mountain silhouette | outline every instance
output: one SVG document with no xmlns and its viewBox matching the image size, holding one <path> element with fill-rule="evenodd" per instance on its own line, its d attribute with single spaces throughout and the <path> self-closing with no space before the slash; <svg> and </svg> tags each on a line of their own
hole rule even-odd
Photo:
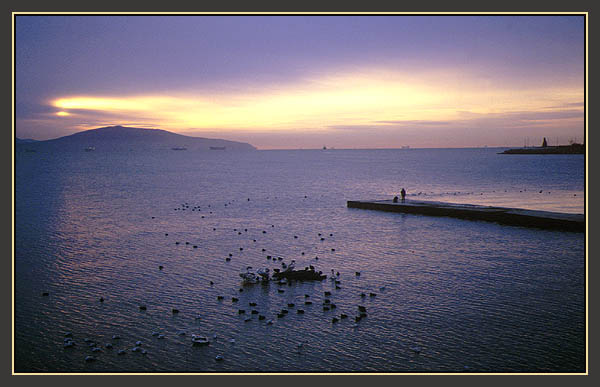
<svg viewBox="0 0 600 387">
<path fill-rule="evenodd" d="M 241 151 L 257 150 L 254 146 L 247 143 L 226 140 L 187 136 L 181 135 L 164 130 L 127 127 L 119 126 L 106 127 L 88 130 L 50 140 L 29 142 L 15 141 L 16 145 L 26 144 L 28 148 L 40 149 L 84 149 L 92 146 L 96 151 L 107 150 L 126 150 L 135 149 L 152 150 L 176 148 L 190 150 L 204 150 L 208 151 L 212 148 Z"/>
</svg>

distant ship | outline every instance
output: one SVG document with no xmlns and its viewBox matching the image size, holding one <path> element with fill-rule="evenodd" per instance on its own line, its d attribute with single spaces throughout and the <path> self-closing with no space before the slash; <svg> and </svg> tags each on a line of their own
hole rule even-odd
<svg viewBox="0 0 600 387">
<path fill-rule="evenodd" d="M 187 148 L 183 147 L 173 147 L 172 150 L 176 150 L 180 151 L 187 150 Z"/>
<path fill-rule="evenodd" d="M 95 151 L 95 147 L 93 146 L 89 146 L 85 148 L 85 151 L 89 152 L 90 151 Z"/>
<path fill-rule="evenodd" d="M 324 150 L 327 150 L 327 147 L 325 146 L 324 145 L 322 149 Z"/>
<path fill-rule="evenodd" d="M 224 146 L 210 146 L 209 149 L 212 150 L 224 150 L 227 148 Z"/>
<path fill-rule="evenodd" d="M 401 149 L 410 149 L 410 146 L 408 145 L 404 145 L 406 146 L 401 146 Z"/>
</svg>

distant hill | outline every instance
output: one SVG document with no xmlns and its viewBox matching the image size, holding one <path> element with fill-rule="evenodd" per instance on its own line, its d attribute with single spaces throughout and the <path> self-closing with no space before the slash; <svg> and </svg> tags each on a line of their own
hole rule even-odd
<svg viewBox="0 0 600 387">
<path fill-rule="evenodd" d="M 209 151 L 214 148 L 227 151 L 231 150 L 242 151 L 257 150 L 254 146 L 247 143 L 218 139 L 213 139 L 180 135 L 165 130 L 137 128 L 118 126 L 112 126 L 84 131 L 51 140 L 26 142 L 28 148 L 41 149 L 78 149 L 82 150 L 88 147 L 94 147 L 96 151 L 109 150 L 150 150 L 167 149 L 204 150 Z M 16 144 L 24 144 L 23 140 L 18 140 Z"/>
</svg>

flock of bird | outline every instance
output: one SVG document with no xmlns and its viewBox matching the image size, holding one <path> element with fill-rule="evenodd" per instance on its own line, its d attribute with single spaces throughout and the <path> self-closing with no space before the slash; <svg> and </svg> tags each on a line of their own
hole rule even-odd
<svg viewBox="0 0 600 387">
<path fill-rule="evenodd" d="M 247 323 L 255 319 L 251 318 L 256 315 L 258 320 L 267 325 L 273 325 L 277 319 L 283 319 L 293 310 L 299 315 L 314 311 L 313 302 L 316 295 L 305 293 L 301 300 L 284 300 L 279 310 L 275 311 L 272 318 L 268 318 L 269 311 L 259 311 L 260 307 L 256 301 L 248 301 L 248 310 L 240 303 L 240 297 L 231 296 L 231 305 L 237 307 L 237 314 L 243 317 L 243 321 Z M 322 302 L 322 312 L 330 312 L 337 311 L 338 307 L 334 301 L 332 292 L 341 291 L 341 274 L 332 268 L 326 281 L 331 281 L 332 291 L 323 291 Z M 94 356 L 106 351 L 113 351 L 120 339 L 119 335 L 114 335 L 111 341 L 103 344 L 88 338 L 84 339 L 85 344 L 89 346 L 92 354 L 85 357 L 85 362 L 92 362 L 98 359 Z M 333 325 L 343 320 L 352 319 L 354 328 L 358 328 L 358 322 L 367 317 L 367 309 L 364 302 L 356 305 L 354 315 L 349 316 L 349 312 L 336 314 L 325 314 Z M 293 270 L 297 264 L 294 259 L 287 264 L 282 256 L 266 255 L 266 249 L 262 247 L 261 252 L 270 263 L 275 263 L 277 267 L 272 268 L 273 272 Z M 254 286 L 268 286 L 275 283 L 276 293 L 285 293 L 285 287 L 295 286 L 297 281 L 284 279 L 276 280 L 272 278 L 267 281 L 261 281 L 261 285 L 250 285 Z M 135 345 L 127 350 L 122 348 L 115 352 L 121 356 L 129 352 L 138 352 L 145 356 L 148 352 L 143 346 L 142 340 L 138 340 Z M 198 346 L 210 345 L 210 341 L 207 336 L 192 335 L 191 345 Z M 74 347 L 76 343 L 71 332 L 66 332 L 63 344 L 65 349 Z M 188 203 L 183 203 L 174 211 L 201 211 L 201 206 L 192 206 Z M 359 294 L 361 301 L 378 296 L 373 292 L 363 292 Z M 189 242 L 174 241 L 175 245 L 191 246 L 194 250 L 199 246 Z M 232 232 L 242 235 L 248 233 L 248 229 L 234 228 Z M 152 332 L 152 336 L 158 340 L 164 339 L 165 335 L 159 332 Z M 318 233 L 316 236 L 318 241 L 323 241 L 327 238 L 326 233 Z M 237 291 L 241 293 L 250 286 L 243 282 Z M 141 303 L 138 307 L 141 312 L 147 310 L 147 305 Z M 221 303 L 227 298 L 223 295 L 217 295 L 217 301 Z M 306 270 L 316 270 L 312 262 L 305 267 Z M 224 356 L 220 354 L 215 357 L 215 361 L 224 361 Z M 230 252 L 224 261 L 230 262 L 234 254 Z M 361 271 L 354 271 L 354 276 L 360 279 Z M 178 309 L 172 308 L 171 312 L 174 316 L 179 313 Z M 314 261 L 315 266 L 319 260 L 319 256 L 309 259 Z M 167 263 L 158 266 L 158 270 L 163 271 Z M 259 273 L 265 278 L 265 269 L 260 269 Z M 410 348 L 416 353 L 420 353 L 420 348 Z M 299 351 L 303 347 L 303 343 L 298 343 L 297 347 Z M 213 211 L 208 204 L 208 213 L 212 215 Z M 177 335 L 185 336 L 187 332 L 181 331 Z M 104 298 L 100 296 L 99 301 L 104 303 Z M 266 234 L 268 229 L 262 230 L 262 234 Z M 44 292 L 42 296 L 48 296 L 49 292 Z M 230 342 L 235 344 L 235 339 L 231 338 Z M 231 201 L 223 206 L 232 205 Z M 274 229 L 276 225 L 272 224 L 270 228 Z M 165 237 L 169 237 L 169 233 L 164 233 Z M 333 233 L 328 233 L 329 237 L 333 237 Z M 293 239 L 298 239 L 298 235 L 294 235 Z M 244 250 L 243 246 L 239 248 L 240 252 Z M 210 286 L 214 285 L 214 281 L 210 281 Z M 385 291 L 385 287 L 380 287 L 381 291 Z M 248 271 L 251 267 L 244 265 Z M 331 248 L 331 252 L 335 252 L 335 248 Z M 305 256 L 305 252 L 301 252 L 301 256 Z M 214 227 L 212 231 L 218 231 Z M 266 274 L 270 270 L 266 268 Z M 196 319 L 202 318 L 198 315 Z M 215 334 L 213 339 L 217 339 Z"/>
</svg>

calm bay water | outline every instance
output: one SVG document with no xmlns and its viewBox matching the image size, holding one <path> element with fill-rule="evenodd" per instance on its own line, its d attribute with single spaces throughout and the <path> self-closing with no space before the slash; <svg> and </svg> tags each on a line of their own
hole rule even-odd
<svg viewBox="0 0 600 387">
<path fill-rule="evenodd" d="M 130 152 L 16 153 L 15 244 L 15 312 L 14 357 L 16 372 L 583 372 L 585 368 L 585 234 L 504 226 L 493 223 L 347 209 L 346 200 L 387 199 L 406 187 L 409 199 L 463 202 L 576 213 L 584 213 L 585 162 L 582 155 L 497 155 L 498 149 L 262 151 L 245 153 L 172 151 Z M 239 274 L 246 266 L 278 268 L 280 263 L 265 259 L 267 255 L 296 260 L 298 268 L 313 265 L 329 276 L 331 269 L 339 271 L 340 289 L 331 281 L 241 286 Z M 192 347 L 191 334 L 207 335 L 212 343 L 205 347 Z M 368 317 L 355 324 L 358 304 L 367 307 Z M 75 347 L 62 348 L 65 332 L 72 332 Z M 93 354 L 85 339 L 95 340 L 103 351 Z M 331 311 L 322 310 L 325 297 L 338 306 Z M 139 339 L 147 354 L 130 351 Z M 289 309 L 288 316 L 276 318 L 280 309 Z M 259 321 L 252 308 L 267 316 Z M 343 312 L 350 317 L 332 323 Z M 152 335 L 153 331 L 164 334 L 164 340 Z M 313 303 L 305 306 L 305 293 Z M 90 354 L 98 360 L 84 362 Z"/>
</svg>

